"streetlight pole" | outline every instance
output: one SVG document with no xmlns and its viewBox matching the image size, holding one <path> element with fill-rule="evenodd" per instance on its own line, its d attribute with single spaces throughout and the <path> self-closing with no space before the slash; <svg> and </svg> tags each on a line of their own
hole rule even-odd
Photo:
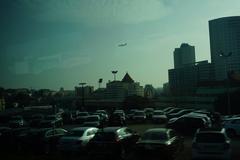
<svg viewBox="0 0 240 160">
<path fill-rule="evenodd" d="M 228 66 L 227 62 L 228 64 L 228 59 L 232 54 L 232 52 L 227 53 L 229 54 L 224 54 L 222 51 L 219 55 L 219 56 L 224 58 L 225 67 L 226 81 L 226 85 L 227 99 L 227 111 L 228 113 L 226 114 L 230 115 L 231 114 L 231 110 L 230 95 L 229 89 L 230 87 L 228 73 L 228 68 L 227 64 Z"/>
<path fill-rule="evenodd" d="M 114 81 L 116 81 L 116 75 L 118 71 L 112 71 L 112 73 L 114 76 Z"/>
<path fill-rule="evenodd" d="M 81 84 L 82 89 L 81 87 L 82 91 L 82 105 L 81 109 L 85 109 L 84 106 L 84 85 L 86 85 L 86 83 L 79 83 L 80 86 Z"/>
</svg>

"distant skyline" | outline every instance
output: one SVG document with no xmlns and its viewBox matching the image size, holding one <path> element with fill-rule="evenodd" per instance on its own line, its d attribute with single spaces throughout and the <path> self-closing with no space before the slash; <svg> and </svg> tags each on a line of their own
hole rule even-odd
<svg viewBox="0 0 240 160">
<path fill-rule="evenodd" d="M 112 70 L 118 70 L 117 79 L 121 80 L 127 71 L 132 78 L 143 86 L 146 84 L 151 84 L 155 87 L 162 87 L 162 84 L 168 81 L 168 69 L 173 68 L 173 53 L 174 49 L 180 47 L 181 43 L 187 43 L 195 47 L 196 61 L 206 60 L 210 60 L 210 50 L 208 25 L 208 21 L 217 18 L 231 16 L 238 16 L 240 9 L 240 0 L 193 0 L 50 0 L 46 1 L 36 0 L 0 0 L 0 17 L 1 21 L 0 30 L 0 86 L 7 88 L 47 88 L 58 90 L 61 86 L 65 89 L 73 89 L 80 82 L 86 82 L 87 84 L 98 88 L 98 82 L 99 78 L 103 78 L 103 84 L 100 86 L 104 87 L 108 80 L 113 80 Z M 125 46 L 119 47 L 119 44 L 126 44 Z"/>
</svg>

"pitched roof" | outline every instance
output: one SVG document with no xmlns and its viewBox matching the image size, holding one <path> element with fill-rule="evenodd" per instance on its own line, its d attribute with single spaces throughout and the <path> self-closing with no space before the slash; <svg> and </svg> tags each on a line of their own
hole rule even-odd
<svg viewBox="0 0 240 160">
<path fill-rule="evenodd" d="M 134 83 L 134 81 L 130 76 L 128 73 L 126 73 L 122 80 L 122 82 L 129 83 Z"/>
</svg>

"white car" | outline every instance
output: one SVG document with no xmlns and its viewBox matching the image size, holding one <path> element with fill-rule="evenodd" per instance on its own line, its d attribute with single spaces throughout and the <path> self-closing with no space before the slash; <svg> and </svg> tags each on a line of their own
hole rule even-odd
<svg viewBox="0 0 240 160">
<path fill-rule="evenodd" d="M 95 135 L 95 134 L 98 130 L 98 128 L 92 127 L 76 127 L 78 128 L 73 128 L 70 132 L 70 133 L 64 136 L 59 140 L 58 149 L 63 152 L 79 152 L 84 150 L 86 148 L 84 148 L 88 143 Z"/>
<path fill-rule="evenodd" d="M 235 117 L 237 118 L 231 118 L 224 121 L 223 126 L 226 130 L 227 133 L 229 137 L 233 137 L 237 135 L 240 135 L 240 117 Z"/>
<path fill-rule="evenodd" d="M 231 142 L 226 133 L 224 128 L 215 129 L 209 128 L 207 129 L 199 129 L 197 130 L 193 139 L 192 146 L 192 159 L 221 159 L 230 160 L 231 158 Z"/>
</svg>

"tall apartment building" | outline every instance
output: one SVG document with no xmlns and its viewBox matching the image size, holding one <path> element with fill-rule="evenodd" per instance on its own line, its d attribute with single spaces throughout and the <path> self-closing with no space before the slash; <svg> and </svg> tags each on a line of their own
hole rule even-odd
<svg viewBox="0 0 240 160">
<path fill-rule="evenodd" d="M 225 80 L 227 77 L 227 72 L 232 71 L 239 72 L 240 70 L 240 16 L 235 16 L 231 17 L 225 17 L 212 20 L 209 21 L 210 46 L 211 52 L 211 62 L 213 63 L 215 70 L 215 76 L 217 81 Z"/>
<path fill-rule="evenodd" d="M 195 63 L 195 48 L 194 46 L 190 46 L 190 45 L 186 43 L 182 43 L 180 47 L 181 48 L 175 48 L 174 53 L 174 68 L 178 68 L 182 67 L 186 65 L 193 64 Z"/>
</svg>

